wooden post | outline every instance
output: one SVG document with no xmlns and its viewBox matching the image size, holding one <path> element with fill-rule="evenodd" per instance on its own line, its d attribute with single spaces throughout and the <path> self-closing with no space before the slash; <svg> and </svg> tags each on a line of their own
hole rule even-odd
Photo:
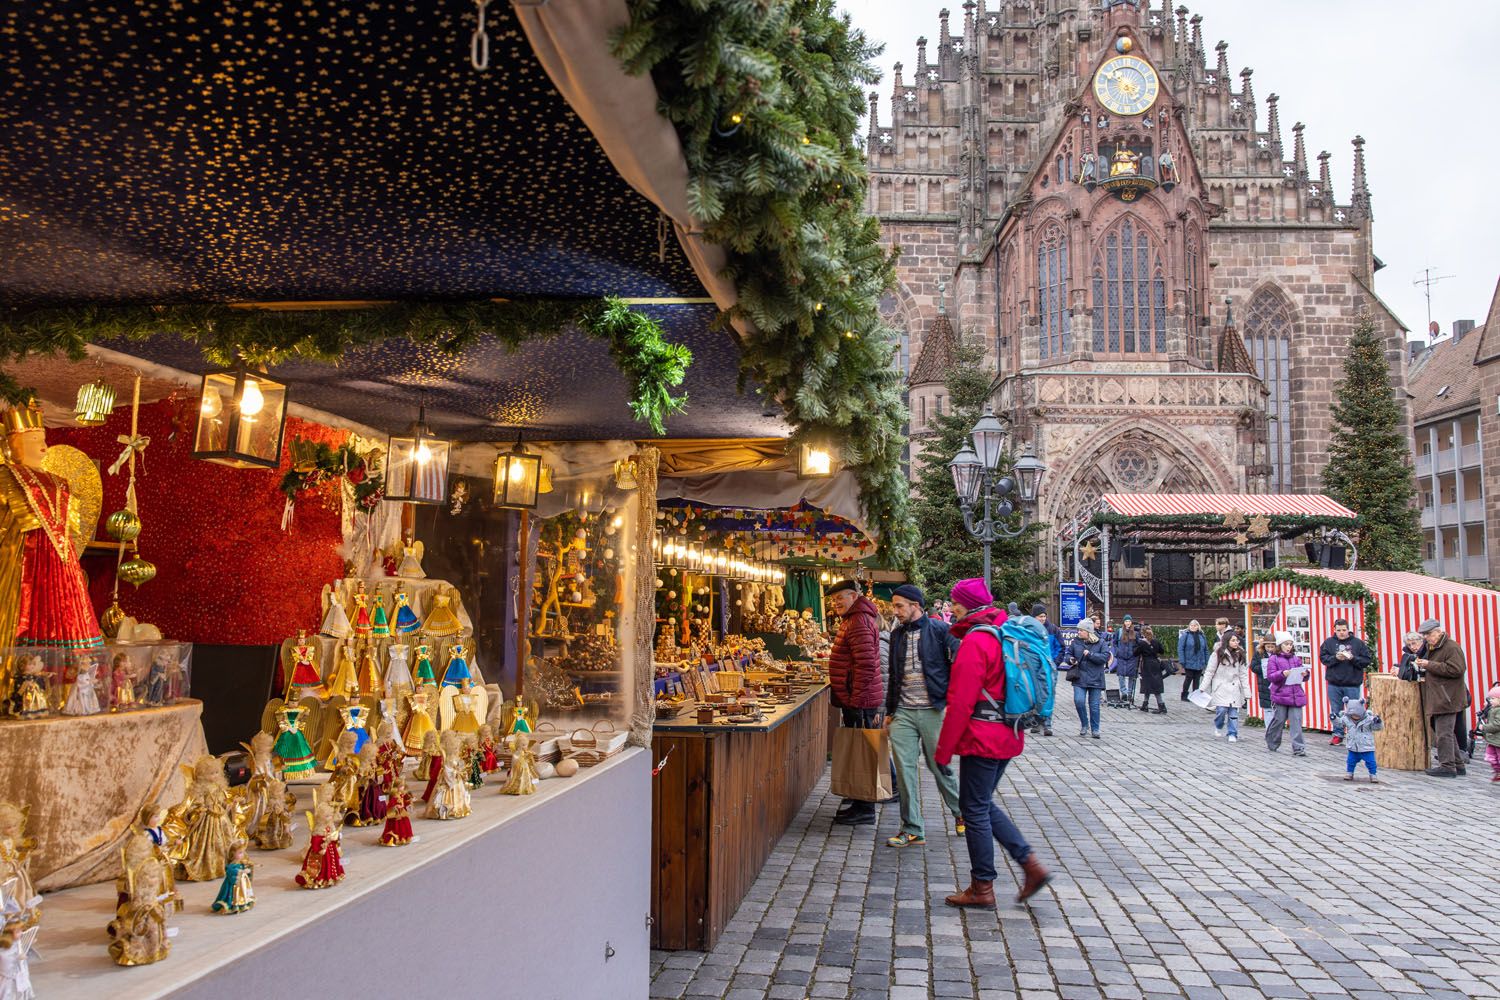
<svg viewBox="0 0 1500 1000">
<path fill-rule="evenodd" d="M 1426 721 L 1421 709 L 1420 684 L 1400 680 L 1394 673 L 1375 673 L 1367 675 L 1371 710 L 1381 717 L 1384 727 L 1376 733 L 1376 759 L 1378 767 L 1398 770 L 1425 770 L 1428 766 L 1429 756 Z"/>
<path fill-rule="evenodd" d="M 517 645 L 517 668 L 514 698 L 519 706 L 524 688 L 524 674 L 529 658 L 531 624 L 530 619 L 531 594 L 528 559 L 529 545 L 529 510 L 522 509 L 519 513 L 517 560 L 518 583 L 516 590 L 515 620 L 518 631 Z"/>
</svg>

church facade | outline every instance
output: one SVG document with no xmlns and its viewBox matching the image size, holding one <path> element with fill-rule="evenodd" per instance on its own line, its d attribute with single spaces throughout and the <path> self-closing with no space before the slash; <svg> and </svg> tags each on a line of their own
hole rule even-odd
<svg viewBox="0 0 1500 1000">
<path fill-rule="evenodd" d="M 1362 314 L 1372 316 L 1386 336 L 1403 399 L 1404 329 L 1373 293 L 1372 213 L 1362 138 L 1353 138 L 1353 182 L 1337 191 L 1327 151 L 1309 159 L 1303 125 L 1294 122 L 1287 144 L 1277 95 L 1257 99 L 1249 67 L 1232 73 L 1226 43 L 1205 49 L 1201 19 L 1186 9 L 1120 0 L 1093 7 L 1066 0 L 966 2 L 960 27 L 942 13 L 935 49 L 919 38 L 914 75 L 897 64 L 888 116 L 872 93 L 869 123 L 870 211 L 880 218 L 886 241 L 900 248 L 897 288 L 882 306 L 901 336 L 910 389 L 914 456 L 932 414 L 943 411 L 940 365 L 923 361 L 924 349 L 947 355 L 951 336 L 982 346 L 995 374 L 993 402 L 1020 441 L 1031 442 L 1050 469 L 1038 513 L 1047 525 L 1063 526 L 1104 492 L 1319 492 L 1330 429 L 1329 407 L 1348 339 Z"/>
</svg>

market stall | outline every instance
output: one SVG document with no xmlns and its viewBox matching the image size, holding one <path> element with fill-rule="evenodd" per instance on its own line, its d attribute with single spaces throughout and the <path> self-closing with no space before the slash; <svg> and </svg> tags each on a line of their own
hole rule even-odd
<svg viewBox="0 0 1500 1000">
<path fill-rule="evenodd" d="M 1436 618 L 1464 651 L 1468 662 L 1468 687 L 1474 702 L 1467 713 L 1471 726 L 1483 702 L 1483 693 L 1500 679 L 1500 592 L 1413 573 L 1308 569 L 1271 571 L 1239 577 L 1220 589 L 1222 599 L 1242 604 L 1245 626 L 1254 637 L 1285 630 L 1292 635 L 1303 661 L 1311 665 L 1305 723 L 1309 728 L 1326 729 L 1330 708 L 1317 651 L 1322 641 L 1333 633 L 1333 621 L 1347 619 L 1354 633 L 1366 638 L 1381 672 L 1393 673 L 1399 664 L 1405 634 L 1415 631 L 1423 619 Z M 1250 714 L 1261 719 L 1265 714 L 1252 684 Z"/>
</svg>

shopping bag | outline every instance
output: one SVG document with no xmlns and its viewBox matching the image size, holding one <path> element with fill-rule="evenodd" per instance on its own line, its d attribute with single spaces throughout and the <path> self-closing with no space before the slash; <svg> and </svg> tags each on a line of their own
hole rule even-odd
<svg viewBox="0 0 1500 1000">
<path fill-rule="evenodd" d="M 889 798 L 893 793 L 890 763 L 889 733 L 883 728 L 864 729 L 840 727 L 833 734 L 833 764 L 830 789 L 833 794 L 852 800 L 876 802 Z"/>
<path fill-rule="evenodd" d="M 1209 693 L 1200 689 L 1190 692 L 1188 696 L 1188 700 L 1199 707 L 1206 710 L 1211 710 L 1210 706 L 1211 698 Z"/>
</svg>

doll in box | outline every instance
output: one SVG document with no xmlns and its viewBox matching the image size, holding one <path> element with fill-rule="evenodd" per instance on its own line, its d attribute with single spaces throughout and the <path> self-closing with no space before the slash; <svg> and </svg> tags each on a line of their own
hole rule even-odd
<svg viewBox="0 0 1500 1000">
<path fill-rule="evenodd" d="M 342 813 L 329 801 L 319 801 L 315 794 L 314 810 L 308 813 L 310 840 L 301 868 L 293 881 L 302 888 L 317 889 L 333 886 L 344 879 L 345 872 L 341 857 Z"/>
<path fill-rule="evenodd" d="M 232 797 L 222 763 L 216 756 L 202 755 L 191 767 L 181 766 L 188 784 L 184 800 L 168 812 L 167 829 L 181 829 L 181 842 L 175 854 L 178 877 L 190 881 L 207 881 L 222 878 L 230 844 L 243 836 L 237 821 L 243 818 L 238 796 Z"/>
<path fill-rule="evenodd" d="M 231 847 L 225 863 L 225 875 L 219 891 L 212 905 L 212 913 L 236 914 L 243 912 L 254 906 L 255 900 L 252 878 L 254 866 L 246 858 L 246 845 L 244 841 L 236 841 Z"/>
<path fill-rule="evenodd" d="M 112 656 L 110 668 L 111 711 L 116 712 L 126 711 L 138 706 L 135 689 L 134 667 L 128 654 L 120 652 Z"/>
<path fill-rule="evenodd" d="M 143 701 L 147 706 L 160 706 L 168 703 L 168 699 L 171 669 L 175 662 L 175 653 L 167 649 L 158 649 L 154 654 L 146 678 L 146 686 Z"/>
<path fill-rule="evenodd" d="M 431 791 L 425 816 L 430 819 L 451 820 L 468 816 L 471 809 L 471 795 L 465 781 L 465 773 L 460 734 L 448 730 L 441 736 L 442 764 Z"/>
<path fill-rule="evenodd" d="M 415 839 L 412 832 L 410 816 L 410 808 L 412 804 L 412 795 L 403 779 L 398 773 L 392 782 L 389 792 L 389 806 L 379 843 L 384 846 L 402 846 L 410 843 Z"/>
<path fill-rule="evenodd" d="M 76 716 L 98 714 L 101 710 L 98 688 L 98 669 L 91 655 L 87 653 L 77 653 L 73 655 L 76 671 L 73 685 L 61 710 L 62 714 Z"/>
<path fill-rule="evenodd" d="M 25 657 L 20 664 L 11 699 L 11 711 L 15 716 L 26 719 L 43 717 L 50 714 L 48 673 L 41 656 L 33 654 Z"/>
</svg>

